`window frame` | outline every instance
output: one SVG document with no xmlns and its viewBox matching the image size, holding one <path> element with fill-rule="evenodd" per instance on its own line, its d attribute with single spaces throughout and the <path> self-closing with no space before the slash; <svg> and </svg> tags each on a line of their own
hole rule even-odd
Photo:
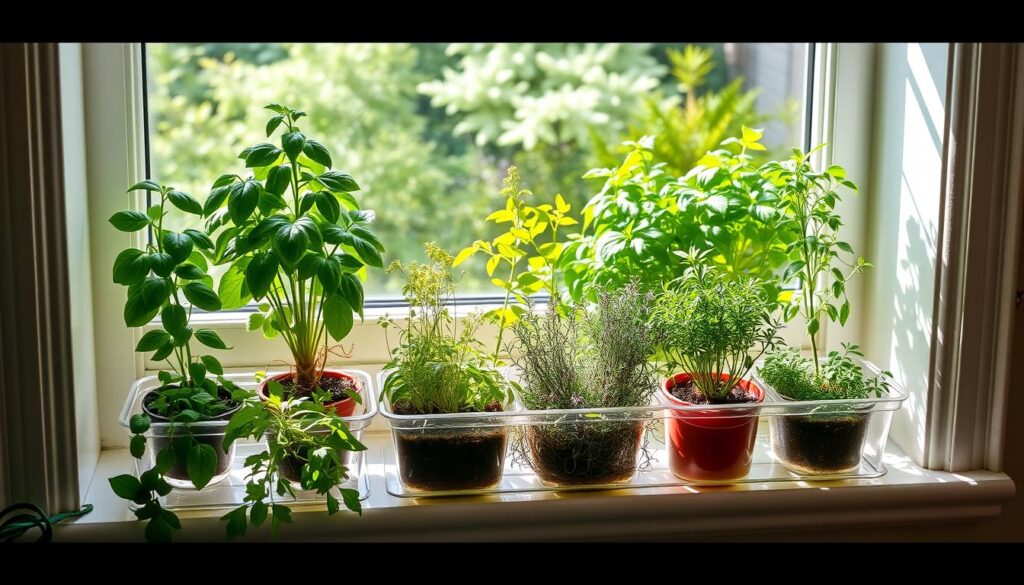
<svg viewBox="0 0 1024 585">
<path fill-rule="evenodd" d="M 104 128 L 104 132 L 89 131 L 89 193 L 124 193 L 124 187 L 146 178 L 148 169 L 147 128 L 143 46 L 140 42 L 115 45 L 84 45 L 88 129 Z M 126 447 L 128 436 L 115 423 L 126 389 L 135 379 L 157 372 L 163 364 L 150 361 L 149 356 L 135 354 L 127 360 L 124 353 L 132 351 L 139 338 L 156 324 L 132 329 L 123 327 L 121 316 L 124 291 L 106 278 L 113 258 L 124 246 L 143 246 L 146 234 L 122 234 L 110 229 L 105 219 L 124 206 L 124 198 L 104 197 L 90 208 L 90 227 L 95 245 L 93 262 L 94 306 L 97 322 L 110 324 L 106 327 L 97 327 L 97 370 L 114 372 L 98 383 L 100 430 L 103 448 Z M 225 368 L 251 372 L 287 362 L 288 351 L 281 339 L 265 339 L 260 333 L 245 331 L 247 319 L 254 309 L 249 306 L 238 310 L 213 314 L 196 311 L 192 318 L 203 326 L 216 330 L 233 350 L 209 352 L 221 360 Z M 817 44 L 807 50 L 807 71 L 812 77 L 808 103 L 804 110 L 804 139 L 816 144 L 832 134 L 835 92 L 845 71 L 823 57 L 836 52 L 835 45 Z M 368 300 L 363 322 L 357 321 L 342 346 L 353 349 L 351 359 L 336 363 L 372 370 L 389 359 L 384 333 L 375 320 L 385 314 L 402 325 L 409 309 L 406 303 L 389 299 Z M 787 344 L 804 349 L 810 348 L 804 337 L 805 325 L 798 316 L 781 333 Z M 475 296 L 460 299 L 456 319 L 472 310 L 486 309 L 501 297 Z M 865 132 L 837 136 L 842 140 L 822 152 L 820 157 L 854 149 L 843 145 L 859 145 L 867 136 Z M 485 346 L 496 342 L 496 327 L 482 327 L 478 336 Z M 145 209 L 146 195 L 132 194 L 131 204 L 138 209 Z M 870 128 L 870 120 L 859 120 L 858 128 Z M 823 341 L 829 330 L 824 326 L 819 333 Z M 124 136 L 124 140 L 108 141 L 110 136 Z"/>
</svg>

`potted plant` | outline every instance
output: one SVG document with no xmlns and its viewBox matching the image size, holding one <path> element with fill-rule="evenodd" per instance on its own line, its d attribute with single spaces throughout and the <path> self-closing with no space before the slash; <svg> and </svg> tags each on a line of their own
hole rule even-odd
<svg viewBox="0 0 1024 585">
<path fill-rule="evenodd" d="M 205 254 L 211 254 L 215 244 L 203 233 L 190 228 L 178 233 L 163 228 L 170 204 L 184 212 L 201 215 L 201 205 L 188 194 L 147 179 L 131 187 L 128 191 L 145 190 L 160 199 L 145 212 L 119 211 L 109 221 L 117 229 L 128 233 L 151 229 L 152 239 L 143 249 L 129 248 L 121 252 L 113 262 L 113 282 L 129 287 L 123 315 L 128 327 L 144 327 L 159 316 L 159 325 L 142 335 L 135 349 L 140 352 L 153 352 L 151 359 L 156 362 L 166 361 L 168 368 L 157 373 L 161 385 L 141 397 L 141 411 L 131 415 L 128 425 L 133 434 L 129 451 L 146 469 L 137 477 L 127 474 L 110 478 L 111 487 L 118 496 L 133 501 L 139 508 L 134 512 L 139 519 L 147 519 L 146 538 L 151 541 L 170 541 L 173 529 L 181 528 L 176 515 L 160 506 L 159 496 L 166 496 L 173 487 L 201 489 L 226 477 L 234 457 L 234 447 L 222 446 L 226 420 L 241 408 L 243 398 L 250 395 L 223 377 L 223 368 L 215 356 L 202 354 L 193 347 L 193 340 L 215 349 L 228 349 L 216 332 L 208 329 L 194 329 L 189 325 L 193 307 L 216 312 L 222 304 L 212 288 Z"/>
<path fill-rule="evenodd" d="M 482 320 L 474 315 L 461 318 L 458 324 L 449 309 L 455 294 L 455 281 L 452 271 L 453 257 L 432 242 L 425 245 L 428 260 L 426 264 L 392 262 L 387 271 L 399 271 L 406 280 L 403 292 L 410 306 L 408 325 L 400 331 L 398 346 L 392 349 L 389 341 L 390 362 L 383 367 L 387 373 L 382 385 L 383 412 L 391 424 L 400 477 L 404 486 L 419 491 L 445 491 L 489 488 L 498 484 L 502 476 L 509 427 L 500 424 L 482 425 L 456 418 L 446 422 L 433 415 L 508 411 L 512 403 L 512 396 L 502 375 L 491 367 L 487 354 L 474 336 Z M 397 324 L 385 315 L 379 322 L 386 332 Z"/>
<path fill-rule="evenodd" d="M 834 474 L 852 471 L 859 467 L 870 420 L 870 403 L 845 403 L 827 404 L 814 407 L 813 414 L 771 417 L 772 450 L 778 459 L 790 469 L 805 474 Z M 863 356 L 857 345 L 843 344 L 843 352 L 831 351 L 820 365 L 820 374 L 815 373 L 813 360 L 791 348 L 783 348 L 767 356 L 758 372 L 760 379 L 779 392 L 785 401 L 861 401 L 890 392 L 891 376 L 887 371 L 875 376 L 865 376 L 863 370 L 850 356 Z"/>
<path fill-rule="evenodd" d="M 216 240 L 215 253 L 216 263 L 230 265 L 218 286 L 226 308 L 242 307 L 251 300 L 263 301 L 249 320 L 249 330 L 261 329 L 267 337 L 282 336 L 292 354 L 294 371 L 269 378 L 281 383 L 288 397 L 308 397 L 318 390 L 330 393 L 327 404 L 342 416 L 351 415 L 359 398 L 359 380 L 342 372 L 325 369 L 327 358 L 338 351 L 331 347 L 330 340 L 340 342 L 352 330 L 355 312 L 362 317 L 364 292 L 360 278 L 365 278 L 366 266 L 382 268 L 383 246 L 369 228 L 375 214 L 361 210 L 352 193 L 360 188 L 354 179 L 346 173 L 330 170 L 333 160 L 322 143 L 307 138 L 296 124 L 306 113 L 273 103 L 265 108 L 274 112 L 267 125 L 268 137 L 281 130 L 280 147 L 265 142 L 245 149 L 238 155 L 254 173 L 248 177 L 228 173 L 216 180 L 204 208 L 210 234 L 223 227 Z M 257 390 L 264 400 L 270 399 L 266 379 Z"/>
<path fill-rule="evenodd" d="M 837 238 L 842 219 L 834 210 L 841 197 L 839 187 L 845 187 L 856 193 L 857 188 L 841 166 L 833 165 L 822 172 L 815 169 L 809 158 L 819 147 L 806 154 L 798 150 L 787 160 L 766 163 L 760 170 L 774 191 L 791 229 L 802 236 L 786 248 L 790 261 L 783 275 L 784 282 L 799 277 L 803 285 L 782 312 L 786 321 L 803 315 L 811 348 L 811 357 L 803 357 L 795 350 L 784 347 L 768 354 L 757 375 L 787 401 L 855 400 L 879 397 L 890 389 L 891 373 L 883 370 L 876 376 L 865 376 L 862 367 L 849 356 L 862 356 L 858 346 L 844 344 L 844 352 L 832 351 L 824 359 L 819 355 L 817 334 L 824 319 L 846 325 L 851 310 L 845 287 L 847 280 L 871 266 L 862 257 L 848 263 L 842 256 L 853 256 L 853 247 Z M 842 473 L 859 466 L 870 415 L 865 410 L 866 403 L 852 405 L 844 402 L 820 407 L 807 416 L 774 417 L 771 425 L 773 453 L 789 468 L 804 474 Z M 819 287 L 829 275 L 833 279 L 830 286 Z"/>
<path fill-rule="evenodd" d="M 347 453 L 365 450 L 365 446 L 351 433 L 344 418 L 339 415 L 333 406 L 325 406 L 328 391 L 317 391 L 313 397 L 287 397 L 286 389 L 277 379 L 267 379 L 268 399 L 262 403 L 251 400 L 230 420 L 224 442 L 228 444 L 241 437 L 266 438 L 268 447 L 266 451 L 248 457 L 245 463 L 250 470 L 243 504 L 223 516 L 228 538 L 244 535 L 250 522 L 255 529 L 270 517 L 273 535 L 281 525 L 292 521 L 290 508 L 276 499 L 285 496 L 296 497 L 295 485 L 304 490 L 315 490 L 317 494 L 325 497 L 328 515 L 336 514 L 342 504 L 349 510 L 361 513 L 358 490 L 340 487 L 348 477 Z M 340 501 L 334 494 L 335 487 L 341 497 Z"/>
<path fill-rule="evenodd" d="M 657 387 L 656 369 L 649 359 L 655 352 L 660 336 L 650 317 L 654 294 L 640 292 L 635 282 L 616 290 L 599 290 L 594 308 L 579 306 L 559 312 L 553 304 L 543 313 L 527 312 L 512 327 L 517 343 L 514 361 L 522 376 L 516 387 L 523 403 L 529 410 L 580 410 L 582 415 L 576 418 L 561 416 L 551 423 L 525 425 L 517 439 L 516 449 L 545 485 L 566 486 L 596 485 L 628 481 L 635 473 L 647 423 L 651 421 L 649 412 L 594 413 L 593 409 L 647 407 Z"/>
<path fill-rule="evenodd" d="M 671 374 L 662 389 L 663 396 L 671 405 L 690 407 L 707 405 L 707 409 L 675 408 L 665 422 L 670 466 L 675 475 L 686 480 L 729 480 L 745 476 L 750 470 L 758 420 L 757 410 L 740 406 L 764 401 L 764 389 L 746 378 L 756 359 L 779 340 L 776 335 L 778 325 L 769 317 L 773 302 L 765 298 L 763 288 L 754 278 L 728 277 L 719 269 L 708 265 L 703 255 L 682 254 L 687 265 L 683 275 L 671 283 L 657 299 L 653 317 L 664 334 L 662 350 Z"/>
</svg>

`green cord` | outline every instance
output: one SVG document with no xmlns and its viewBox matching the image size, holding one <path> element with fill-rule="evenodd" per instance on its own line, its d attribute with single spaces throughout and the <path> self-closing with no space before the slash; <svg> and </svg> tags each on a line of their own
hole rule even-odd
<svg viewBox="0 0 1024 585">
<path fill-rule="evenodd" d="M 7 507 L 0 514 L 0 518 L 4 518 L 16 510 L 29 510 L 32 514 L 17 514 L 0 523 L 0 541 L 9 542 L 19 537 L 31 528 L 38 527 L 42 533 L 36 542 L 51 542 L 53 532 L 53 525 L 68 518 L 82 516 L 93 510 L 93 504 L 86 504 L 79 510 L 59 513 L 53 516 L 49 516 L 37 506 L 27 503 L 18 503 Z"/>
</svg>

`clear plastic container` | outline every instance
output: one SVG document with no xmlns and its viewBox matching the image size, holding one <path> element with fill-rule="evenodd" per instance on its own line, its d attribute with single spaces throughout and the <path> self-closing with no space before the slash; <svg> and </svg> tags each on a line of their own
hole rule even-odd
<svg viewBox="0 0 1024 585">
<path fill-rule="evenodd" d="M 380 410 L 390 424 L 395 442 L 382 451 L 387 492 L 398 497 L 419 497 L 592 489 L 623 489 L 686 485 L 716 485 L 737 483 L 878 478 L 885 473 L 883 458 L 892 415 L 908 396 L 905 390 L 895 386 L 887 397 L 850 401 L 786 402 L 756 378 L 749 383 L 764 389 L 764 402 L 723 405 L 681 405 L 670 402 L 659 389 L 649 406 L 625 408 L 532 411 L 524 409 L 518 399 L 515 409 L 504 412 L 437 415 L 395 415 L 385 401 Z M 866 416 L 863 448 L 858 449 L 856 465 L 826 472 L 807 473 L 779 457 L 772 443 L 772 428 L 787 420 L 822 417 L 822 406 L 828 406 L 830 416 L 847 411 Z M 506 454 L 497 443 L 488 459 L 489 480 L 478 485 L 424 485 L 409 481 L 408 464 L 415 453 L 401 452 L 403 437 L 493 436 L 507 437 Z M 710 452 L 721 448 L 721 433 L 741 426 L 742 441 L 736 441 L 742 465 L 704 476 L 680 477 L 671 460 L 675 458 L 671 422 L 682 419 L 690 421 L 695 417 L 702 428 L 697 437 Z M 575 461 L 573 457 L 536 452 L 531 441 L 561 438 L 571 454 L 572 446 L 592 442 L 582 450 L 613 455 L 612 460 L 590 469 L 557 464 Z M 717 464 L 704 461 L 697 463 L 700 469 L 714 471 Z M 600 445 L 614 434 L 616 450 Z M 420 460 L 413 465 L 433 463 Z M 378 381 L 387 379 L 384 371 Z M 666 425 L 656 424 L 664 418 Z"/>
<path fill-rule="evenodd" d="M 758 382 L 765 388 L 777 411 L 771 419 L 771 446 L 775 457 L 789 469 L 805 476 L 834 476 L 856 471 L 864 460 L 880 463 L 891 423 L 893 412 L 899 408 L 908 395 L 905 389 L 892 382 L 889 392 L 882 396 L 861 399 L 798 401 L 787 398 L 755 375 Z M 862 368 L 867 376 L 877 376 L 881 370 L 873 364 L 860 358 L 852 358 Z"/>
<path fill-rule="evenodd" d="M 161 504 L 169 509 L 210 508 L 238 505 L 244 500 L 248 469 L 243 466 L 245 458 L 266 449 L 265 440 L 240 439 L 235 441 L 224 458 L 223 469 L 201 490 L 196 490 L 187 478 L 178 479 L 167 477 L 167 481 L 175 488 L 166 496 L 161 498 Z M 357 404 L 354 415 L 345 418 L 353 435 L 361 440 L 363 431 L 368 427 L 377 410 L 377 399 L 371 376 L 364 371 L 345 369 L 343 371 L 357 378 L 362 386 L 362 404 Z M 154 375 L 137 380 L 131 387 L 119 419 L 120 424 L 128 431 L 131 415 L 143 413 L 142 402 L 146 394 L 161 386 L 160 382 Z M 155 465 L 155 455 L 159 448 L 154 448 L 155 443 L 166 440 L 176 432 L 169 423 L 153 422 L 146 433 L 147 447 L 142 459 L 133 459 L 133 472 L 137 477 Z M 191 423 L 190 430 L 194 436 L 210 443 L 220 452 L 228 420 Z M 343 486 L 359 489 L 362 499 L 368 494 L 366 482 L 362 480 L 365 452 L 346 452 L 349 478 Z M 243 389 L 256 390 L 255 373 L 235 373 L 223 376 Z M 297 502 L 322 500 L 312 491 L 298 490 Z"/>
</svg>

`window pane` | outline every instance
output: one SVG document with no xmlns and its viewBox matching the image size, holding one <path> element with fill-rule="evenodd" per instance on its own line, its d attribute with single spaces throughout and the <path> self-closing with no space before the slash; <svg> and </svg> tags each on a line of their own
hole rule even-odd
<svg viewBox="0 0 1024 585">
<path fill-rule="evenodd" d="M 518 166 L 525 186 L 545 202 L 562 193 L 577 215 L 602 182 L 581 179 L 586 169 L 616 165 L 623 141 L 645 135 L 656 135 L 656 154 L 681 175 L 707 150 L 739 131 L 740 125 L 764 127 L 770 155 L 803 144 L 802 116 L 806 97 L 806 44 L 711 44 L 705 54 L 681 44 L 319 44 L 217 43 L 213 44 L 146 44 L 152 176 L 203 199 L 214 179 L 224 172 L 245 172 L 236 156 L 243 147 L 265 141 L 266 104 L 276 102 L 308 112 L 304 133 L 328 146 L 337 168 L 352 174 L 363 188 L 358 197 L 363 207 L 377 211 L 375 230 L 388 249 L 386 259 L 423 259 L 422 242 L 433 240 L 454 253 L 475 240 L 492 238 L 496 227 L 483 221 L 490 211 L 502 207 L 501 180 L 509 164 Z M 460 289 L 463 294 L 495 294 L 479 258 L 467 263 Z M 366 288 L 369 298 L 398 297 L 399 279 L 372 270 Z M 170 220 L 174 230 L 191 220 L 177 216 Z"/>
</svg>

